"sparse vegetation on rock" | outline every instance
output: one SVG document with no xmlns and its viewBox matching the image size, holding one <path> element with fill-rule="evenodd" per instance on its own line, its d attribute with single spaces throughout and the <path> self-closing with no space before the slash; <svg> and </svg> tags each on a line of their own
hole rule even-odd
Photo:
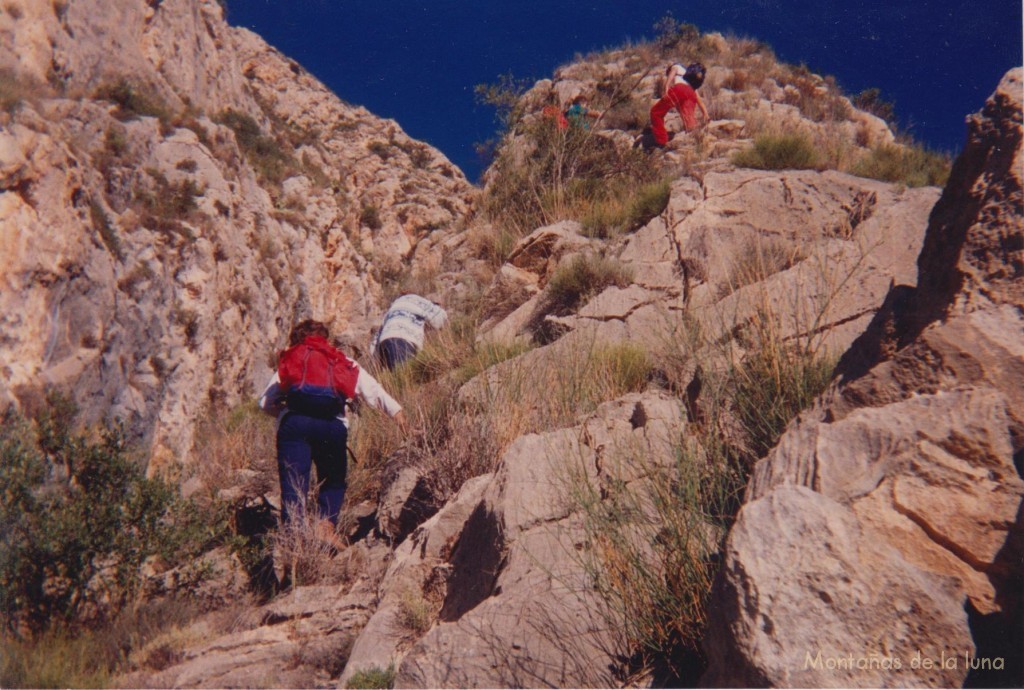
<svg viewBox="0 0 1024 690">
<path fill-rule="evenodd" d="M 195 11 L 135 24 L 158 47 L 169 25 L 186 37 L 197 87 L 125 48 L 132 78 L 90 72 L 97 63 L 55 23 L 39 33 L 68 56 L 60 100 L 21 73 L 0 71 L 4 132 L 0 187 L 29 242 L 10 243 L 14 297 L 2 296 L 0 406 L 29 407 L 44 379 L 88 398 L 92 417 L 124 418 L 141 460 L 119 436 L 74 436 L 44 416 L 35 423 L 13 416 L 2 441 L 6 557 L 0 588 L 7 614 L 42 632 L 55 615 L 92 624 L 12 639 L 1 685 L 276 686 L 646 686 L 696 683 L 711 657 L 713 678 L 756 683 L 772 672 L 721 617 L 721 598 L 743 590 L 738 562 L 767 589 L 810 573 L 773 579 L 767 550 L 743 561 L 758 541 L 759 521 L 807 529 L 779 549 L 795 555 L 802 540 L 837 544 L 835 572 L 876 562 L 857 534 L 879 529 L 847 511 L 821 528 L 838 505 L 862 500 L 864 516 L 891 497 L 901 505 L 884 538 L 928 522 L 935 506 L 896 478 L 879 497 L 870 486 L 833 498 L 827 433 L 872 435 L 875 423 L 848 405 L 887 386 L 883 371 L 859 386 L 852 351 L 894 361 L 946 352 L 956 333 L 937 335 L 915 356 L 893 328 L 917 319 L 889 286 L 914 283 L 926 226 L 947 162 L 894 137 L 886 104 L 871 91 L 849 100 L 833 80 L 781 62 L 758 41 L 710 34 L 666 17 L 655 40 L 580 57 L 531 87 L 507 76 L 477 92 L 498 109 L 503 128 L 483 190 L 474 191 L 440 153 L 329 93 L 308 74 L 249 33 L 229 29 L 216 3 L 198 3 Z M 356 408 L 350 411 L 350 460 L 345 508 L 336 532 L 315 521 L 279 531 L 273 423 L 246 400 L 269 379 L 290 323 L 309 315 L 329 315 L 333 334 L 403 402 L 408 433 Z M 649 155 L 636 145 L 665 63 L 700 59 L 710 67 L 703 91 L 713 122 Z M 452 319 L 406 365 L 379 373 L 365 346 L 387 301 L 408 290 L 442 300 Z M 972 290 L 964 305 L 1015 305 L 1014 273 L 979 243 L 956 268 L 921 275 L 929 294 Z M 1015 410 L 990 394 L 960 390 L 878 405 L 939 410 L 963 396 L 973 420 L 927 447 L 926 458 L 955 456 L 961 436 Z M 952 567 L 978 609 L 994 615 L 1009 559 L 981 537 L 986 574 Z M 959 596 L 954 586 L 930 587 L 929 551 L 878 580 L 938 606 Z M 202 580 L 206 606 L 149 626 L 149 613 Z M 551 112 L 582 92 L 605 115 L 586 126 L 559 127 Z M 802 596 L 834 623 L 846 591 Z M 97 537 L 80 573 L 52 554 Z M 1012 523 L 1017 484 L 1008 473 L 994 494 Z M 784 646 L 787 626 L 775 618 L 746 626 Z M 88 515 L 79 500 L 88 486 L 107 493 L 105 508 Z M 963 610 L 944 617 L 942 630 L 967 641 Z M 1008 309 L 978 312 L 979 325 L 1016 323 Z M 836 417 L 822 421 L 815 401 L 825 388 Z M 722 676 L 722 648 L 745 660 Z M 0 50 L 0 68 L 33 69 Z M 133 538 L 102 546 L 115 525 Z M 947 308 L 915 296 L 921 315 Z M 994 198 L 1018 199 L 1019 187 L 1008 182 Z M 936 233 L 923 255 L 946 256 Z M 1007 347 L 1008 338 L 986 336 L 983 348 Z M 142 5 L 123 2 L 125 16 L 141 18 Z M 978 447 L 1009 449 L 1013 435 Z M 37 661 L 44 645 L 55 650 L 47 667 Z M 54 5 L 54 22 L 79 21 Z M 1012 230 L 1003 255 L 1019 250 Z"/>
</svg>

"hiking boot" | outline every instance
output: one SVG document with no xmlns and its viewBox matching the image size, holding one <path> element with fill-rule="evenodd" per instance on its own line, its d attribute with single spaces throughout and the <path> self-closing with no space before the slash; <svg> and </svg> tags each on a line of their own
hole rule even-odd
<svg viewBox="0 0 1024 690">
<path fill-rule="evenodd" d="M 336 553 L 344 550 L 347 546 L 342 540 L 335 526 L 329 520 L 322 520 L 317 523 L 315 532 L 317 539 L 329 547 Z"/>
</svg>

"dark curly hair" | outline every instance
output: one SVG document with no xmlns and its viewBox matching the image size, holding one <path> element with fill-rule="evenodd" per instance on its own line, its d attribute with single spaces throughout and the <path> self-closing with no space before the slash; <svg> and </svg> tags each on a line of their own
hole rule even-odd
<svg viewBox="0 0 1024 690">
<path fill-rule="evenodd" d="M 310 336 L 320 336 L 326 339 L 329 339 L 329 332 L 325 324 L 316 320 L 308 319 L 297 323 L 291 330 L 289 336 L 289 347 L 297 345 Z"/>
</svg>

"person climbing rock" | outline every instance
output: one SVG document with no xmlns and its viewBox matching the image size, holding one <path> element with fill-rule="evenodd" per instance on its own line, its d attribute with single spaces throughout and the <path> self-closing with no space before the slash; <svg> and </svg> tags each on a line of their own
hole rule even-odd
<svg viewBox="0 0 1024 690">
<path fill-rule="evenodd" d="M 259 406 L 264 412 L 277 417 L 277 458 L 282 500 L 281 509 L 282 524 L 287 525 L 301 513 L 306 503 L 312 466 L 316 466 L 318 495 L 318 533 L 327 540 L 336 541 L 334 533 L 346 490 L 348 424 L 345 418 L 345 403 L 358 396 L 369 406 L 387 413 L 405 430 L 406 424 L 402 408 L 384 389 L 375 378 L 330 343 L 328 328 L 320 321 L 306 320 L 295 325 L 289 335 L 289 347 L 279 354 L 278 369 L 259 398 Z"/>
<path fill-rule="evenodd" d="M 564 111 L 564 116 L 569 125 L 583 127 L 585 130 L 590 128 L 589 118 L 596 120 L 602 116 L 601 111 L 590 110 L 588 106 L 588 100 L 586 96 L 581 94 L 575 97 L 568 108 Z"/>
<path fill-rule="evenodd" d="M 684 68 L 681 64 L 674 64 L 667 68 L 663 95 L 652 107 L 650 111 L 651 134 L 653 138 L 653 147 L 664 148 L 670 139 L 664 122 L 667 113 L 675 108 L 681 117 L 685 131 L 692 131 L 698 127 L 694 111 L 699 108 L 706 122 L 710 120 L 706 107 L 696 90 L 703 84 L 706 72 L 705 67 L 697 61 Z"/>
<path fill-rule="evenodd" d="M 441 328 L 447 323 L 447 314 L 441 306 L 418 295 L 407 293 L 395 300 L 386 313 L 382 324 L 371 345 L 371 350 L 388 370 L 392 370 L 398 365 L 414 356 L 423 347 L 426 324 L 437 330 Z"/>
</svg>

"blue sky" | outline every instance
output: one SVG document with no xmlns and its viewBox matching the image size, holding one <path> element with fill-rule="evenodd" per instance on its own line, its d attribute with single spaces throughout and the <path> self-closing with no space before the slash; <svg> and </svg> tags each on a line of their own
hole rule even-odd
<svg viewBox="0 0 1024 690">
<path fill-rule="evenodd" d="M 563 4 L 546 0 L 389 0 L 377 3 L 336 0 L 229 0 L 229 23 L 253 29 L 274 46 L 304 66 L 346 101 L 365 106 L 377 115 L 396 119 L 409 135 L 437 146 L 473 180 L 482 170 L 472 145 L 494 135 L 493 110 L 474 102 L 473 86 L 507 73 L 530 79 L 544 78 L 578 54 L 652 36 L 654 23 L 670 11 L 677 20 L 694 23 L 703 31 L 720 31 L 765 40 L 785 62 L 805 63 L 815 72 L 834 75 L 848 94 L 875 86 L 896 105 L 897 115 L 920 140 L 935 148 L 954 152 L 963 146 L 965 115 L 978 110 L 1007 70 L 1022 63 L 1022 5 L 1020 0 L 915 0 L 743 0 L 731 1 L 597 0 Z"/>
</svg>

